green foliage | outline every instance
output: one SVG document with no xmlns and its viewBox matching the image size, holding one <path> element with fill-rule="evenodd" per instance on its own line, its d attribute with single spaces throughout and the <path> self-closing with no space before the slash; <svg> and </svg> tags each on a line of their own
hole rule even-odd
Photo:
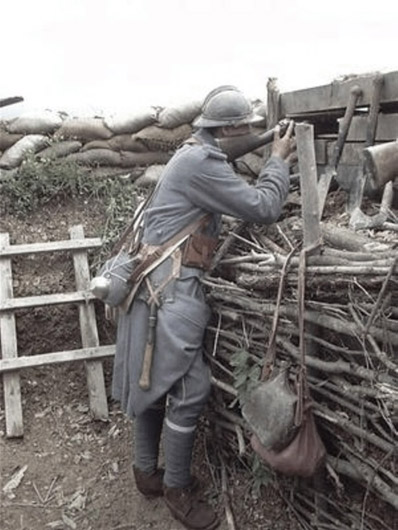
<svg viewBox="0 0 398 530">
<path fill-rule="evenodd" d="M 233 368 L 234 382 L 234 387 L 238 392 L 238 397 L 230 406 L 234 406 L 238 401 L 241 406 L 243 406 L 246 396 L 258 385 L 261 374 L 261 367 L 258 363 L 254 361 L 254 357 L 245 349 L 243 348 L 236 351 L 230 358 L 230 363 Z M 254 451 L 248 460 L 248 464 L 251 466 L 250 473 L 253 479 L 251 486 L 252 493 L 258 496 L 262 486 L 266 486 L 273 481 L 273 475 L 269 468 L 263 464 L 263 463 Z"/>
<path fill-rule="evenodd" d="M 264 465 L 258 456 L 254 453 L 252 460 L 252 465 L 251 474 L 253 478 L 252 487 L 252 493 L 258 496 L 260 493 L 261 487 L 269 485 L 274 479 L 272 471 Z"/>
<path fill-rule="evenodd" d="M 31 154 L 21 165 L 15 174 L 1 183 L 1 198 L 2 206 L 6 212 L 18 215 L 25 215 L 48 203 L 53 199 L 99 196 L 103 185 L 100 181 L 94 179 L 74 162 L 63 159 L 39 159 Z"/>
<path fill-rule="evenodd" d="M 244 403 L 245 397 L 258 383 L 261 375 L 261 367 L 256 363 L 252 363 L 252 357 L 248 351 L 244 349 L 239 349 L 230 357 L 230 363 L 233 368 L 234 382 L 234 386 L 238 393 L 238 398 L 240 403 Z"/>
<path fill-rule="evenodd" d="M 100 252 L 96 254 L 93 269 L 104 260 L 115 240 L 120 236 L 128 221 L 132 216 L 138 202 L 137 191 L 133 183 L 126 179 L 114 178 L 94 178 L 91 173 L 73 161 L 69 161 L 63 158 L 55 159 L 40 159 L 32 154 L 21 165 L 17 172 L 12 176 L 0 182 L 0 210 L 7 214 L 23 217 L 54 201 L 60 202 L 74 200 L 85 201 L 92 208 L 100 207 L 105 213 L 105 225 L 98 228 L 102 230 L 98 235 L 103 239 L 103 245 Z"/>
</svg>

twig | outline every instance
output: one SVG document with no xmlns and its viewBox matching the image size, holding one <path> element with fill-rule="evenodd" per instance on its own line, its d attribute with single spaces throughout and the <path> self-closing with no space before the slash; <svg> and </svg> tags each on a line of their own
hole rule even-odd
<svg viewBox="0 0 398 530">
<path fill-rule="evenodd" d="M 363 483 L 365 486 L 368 482 L 369 470 L 364 471 L 364 464 L 361 469 L 365 472 L 363 474 L 359 471 L 357 466 L 353 466 L 352 462 L 348 462 L 337 458 L 328 456 L 328 458 L 337 471 L 345 475 L 350 478 Z M 379 477 L 375 477 L 372 486 L 372 490 L 374 489 L 387 503 L 391 504 L 394 508 L 398 509 L 398 497 Z M 350 458 L 354 461 L 353 457 Z"/>
<path fill-rule="evenodd" d="M 225 513 L 228 526 L 229 530 L 236 530 L 234 515 L 231 507 L 229 494 L 227 480 L 227 474 L 224 460 L 221 453 L 219 453 L 219 457 L 221 466 L 221 475 L 222 489 L 224 504 Z"/>
<path fill-rule="evenodd" d="M 385 292 L 395 268 L 398 262 L 398 257 L 396 257 L 394 261 L 391 265 L 390 269 L 386 276 L 382 286 L 379 292 L 378 297 L 374 306 L 364 329 L 364 333 L 365 337 L 368 334 L 370 326 L 372 325 L 373 321 L 378 310 L 384 299 Z"/>
<path fill-rule="evenodd" d="M 238 393 L 236 389 L 230 385 L 227 384 L 219 380 L 214 377 L 211 377 L 211 381 L 213 385 L 236 397 L 238 397 Z"/>
<path fill-rule="evenodd" d="M 45 503 L 35 483 L 36 482 L 32 482 L 33 487 L 39 499 L 41 505 L 44 505 Z"/>
<path fill-rule="evenodd" d="M 366 334 L 366 338 L 372 346 L 373 349 L 376 356 L 382 363 L 385 367 L 391 370 L 398 375 L 398 366 L 394 363 L 388 359 L 387 353 L 381 351 L 373 337 L 367 332 Z M 365 336 L 365 331 L 364 327 L 362 323 L 359 319 L 357 314 L 354 310 L 353 306 L 350 303 L 349 308 L 350 312 L 359 328 L 363 331 Z"/>
<path fill-rule="evenodd" d="M 46 496 L 44 500 L 44 504 L 45 504 L 50 500 L 50 496 L 52 492 L 53 488 L 58 477 L 56 475 L 52 481 L 48 489 Z"/>
<path fill-rule="evenodd" d="M 351 434 L 360 438 L 363 437 L 366 441 L 383 450 L 384 451 L 389 452 L 395 445 L 386 441 L 379 436 L 362 428 L 357 426 L 341 414 L 337 414 L 319 403 L 314 403 L 314 412 L 328 422 L 345 430 Z"/>
<path fill-rule="evenodd" d="M 121 524 L 117 526 L 113 526 L 111 529 L 112 530 L 138 530 L 135 524 L 128 523 L 126 524 Z"/>
</svg>

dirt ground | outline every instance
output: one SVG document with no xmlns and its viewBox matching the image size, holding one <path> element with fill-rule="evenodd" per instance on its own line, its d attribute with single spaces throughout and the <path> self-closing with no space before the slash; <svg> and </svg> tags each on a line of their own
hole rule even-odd
<svg viewBox="0 0 398 530">
<path fill-rule="evenodd" d="M 131 469 L 132 453 L 132 426 L 119 410 L 118 405 L 109 399 L 109 420 L 93 421 L 90 415 L 84 362 L 21 370 L 21 387 L 23 403 L 24 437 L 19 439 L 6 439 L 3 387 L 0 377 L 0 424 L 1 488 L 0 526 L 2 530 L 178 530 L 184 528 L 171 517 L 162 499 L 147 501 L 136 489 Z M 3 216 L 0 220 L 0 232 L 9 232 L 12 243 L 55 241 L 69 238 L 68 228 L 75 224 L 83 224 L 86 237 L 100 237 L 105 216 L 100 207 L 88 211 L 86 203 L 52 205 L 24 220 Z M 16 313 L 19 356 L 81 348 L 77 307 L 70 306 L 21 310 Z M 252 476 L 237 465 L 228 476 L 229 500 L 235 516 L 237 529 L 260 530 L 298 530 L 299 524 L 272 484 L 262 490 L 259 496 L 252 492 Z M 72 262 L 58 254 L 51 257 L 26 257 L 13 261 L 14 297 L 74 290 Z M 225 514 L 225 502 L 219 478 L 220 474 L 209 454 L 212 444 L 203 428 L 199 433 L 195 449 L 194 472 L 202 481 L 204 493 L 217 510 L 222 520 L 220 530 L 230 530 Z M 99 306 L 97 316 L 101 344 L 113 344 L 115 329 L 105 322 Z M 103 362 L 108 393 L 112 369 L 112 358 Z M 3 489 L 14 478 L 14 487 Z"/>
</svg>

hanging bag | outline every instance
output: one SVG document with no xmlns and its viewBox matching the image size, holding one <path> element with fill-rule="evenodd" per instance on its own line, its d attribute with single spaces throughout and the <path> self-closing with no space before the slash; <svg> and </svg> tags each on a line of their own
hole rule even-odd
<svg viewBox="0 0 398 530">
<path fill-rule="evenodd" d="M 254 432 L 251 438 L 251 445 L 260 458 L 276 471 L 286 475 L 293 476 L 310 477 L 314 475 L 324 462 L 326 455 L 326 449 L 316 427 L 306 375 L 305 356 L 304 317 L 305 284 L 306 250 L 302 250 L 300 254 L 298 291 L 299 305 L 299 316 L 300 354 L 301 358 L 296 387 L 297 398 L 294 419 L 294 424 L 296 428 L 296 432 L 291 441 L 282 448 L 275 446 L 265 448 L 258 435 Z"/>
<path fill-rule="evenodd" d="M 260 382 L 243 400 L 242 415 L 265 448 L 281 448 L 291 441 L 297 430 L 294 420 L 297 396 L 289 383 L 289 371 L 287 363 L 281 364 L 277 369 L 275 365 L 276 349 L 276 335 L 279 317 L 280 307 L 287 272 L 294 250 L 292 250 L 285 260 L 281 273 L 275 310 L 269 343 L 265 356 Z"/>
</svg>

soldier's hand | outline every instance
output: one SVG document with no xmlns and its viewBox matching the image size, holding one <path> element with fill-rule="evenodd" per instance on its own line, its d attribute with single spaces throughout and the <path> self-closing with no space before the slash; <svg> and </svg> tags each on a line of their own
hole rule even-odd
<svg viewBox="0 0 398 530">
<path fill-rule="evenodd" d="M 274 138 L 271 152 L 272 156 L 278 156 L 290 164 L 297 160 L 296 149 L 296 142 L 293 136 L 294 128 L 294 122 L 295 121 L 291 120 L 288 125 L 285 133 L 281 138 L 281 131 L 280 125 L 277 125 L 274 130 Z"/>
</svg>

